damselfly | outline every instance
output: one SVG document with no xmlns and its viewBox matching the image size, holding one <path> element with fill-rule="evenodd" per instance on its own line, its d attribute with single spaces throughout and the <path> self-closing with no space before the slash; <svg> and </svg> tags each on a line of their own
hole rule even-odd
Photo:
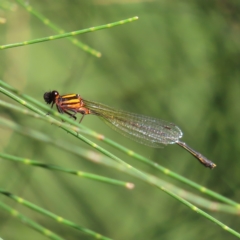
<svg viewBox="0 0 240 240">
<path fill-rule="evenodd" d="M 183 148 L 193 155 L 199 162 L 205 166 L 213 169 L 216 165 L 201 154 L 190 147 L 185 143 L 179 140 L 183 135 L 181 130 L 175 124 L 167 122 L 163 120 L 158 119 L 146 116 L 115 109 L 99 103 L 91 101 L 86 100 L 81 98 L 79 94 L 74 94 L 60 95 L 57 91 L 52 91 L 44 93 L 44 99 L 48 105 L 50 103 L 52 108 L 55 103 L 59 113 L 65 113 L 76 120 L 77 119 L 75 115 L 78 113 L 82 114 L 80 121 L 81 122 L 84 116 L 90 114 L 97 115 L 113 128 L 122 134 L 136 141 L 149 146 L 154 147 L 159 147 L 163 144 L 172 144 L 176 143 Z"/>
</svg>

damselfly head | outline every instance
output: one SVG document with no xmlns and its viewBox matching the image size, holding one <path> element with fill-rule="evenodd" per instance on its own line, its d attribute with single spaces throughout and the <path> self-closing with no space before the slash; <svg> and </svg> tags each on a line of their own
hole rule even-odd
<svg viewBox="0 0 240 240">
<path fill-rule="evenodd" d="M 49 92 L 45 92 L 43 97 L 44 97 L 45 102 L 48 104 L 50 104 L 54 102 L 56 97 L 59 96 L 59 93 L 55 90 Z"/>
</svg>

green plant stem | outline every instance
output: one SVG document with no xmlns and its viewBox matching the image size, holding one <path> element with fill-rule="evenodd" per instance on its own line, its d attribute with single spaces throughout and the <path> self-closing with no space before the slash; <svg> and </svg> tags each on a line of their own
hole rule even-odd
<svg viewBox="0 0 240 240">
<path fill-rule="evenodd" d="M 94 174 L 88 173 L 81 171 L 78 170 L 78 171 L 68 169 L 54 165 L 46 164 L 41 162 L 23 158 L 18 157 L 3 153 L 0 152 L 0 157 L 2 157 L 4 159 L 22 163 L 27 165 L 44 168 L 48 170 L 52 170 L 59 171 L 72 174 L 77 176 L 93 180 L 107 183 L 121 186 L 131 189 L 134 187 L 134 184 L 132 183 L 120 181 L 118 180 L 105 177 Z"/>
<path fill-rule="evenodd" d="M 57 26 L 58 25 L 54 24 L 48 19 L 31 7 L 27 1 L 27 3 L 21 0 L 15 0 L 29 12 L 34 16 L 39 19 L 42 23 L 46 25 L 55 31 L 60 34 L 63 34 L 65 31 Z M 85 51 L 97 57 L 101 57 L 101 53 L 90 47 L 88 45 L 84 44 L 77 39 L 78 38 L 71 37 L 70 38 L 66 38 L 70 41 L 75 45 L 79 47 Z"/>
<path fill-rule="evenodd" d="M 37 43 L 54 40 L 67 37 L 71 37 L 77 35 L 100 30 L 117 26 L 128 23 L 134 21 L 138 19 L 138 17 L 133 17 L 131 18 L 130 18 L 107 24 L 89 28 L 66 33 L 46 37 L 22 42 L 4 45 L 2 45 L 0 46 L 0 50 L 6 49 L 9 48 L 24 46 Z"/>
<path fill-rule="evenodd" d="M 14 217 L 18 218 L 21 222 L 29 226 L 35 230 L 39 232 L 45 236 L 51 239 L 56 240 L 65 240 L 54 233 L 52 232 L 48 229 L 43 227 L 30 219 L 24 215 L 0 201 L 0 207 L 5 210 Z M 18 233 L 20 237 L 22 235 Z M 24 236 L 22 236 L 23 238 L 24 240 Z"/>
<path fill-rule="evenodd" d="M 14 131 L 38 141 L 42 142 L 49 145 L 51 144 L 59 149 L 63 150 L 85 159 L 94 163 L 101 164 L 110 167 L 128 174 L 137 178 L 139 177 L 127 168 L 113 161 L 109 158 L 91 150 L 87 150 L 76 145 L 70 144 L 66 141 L 56 140 L 38 131 L 32 129 L 28 129 L 6 119 L 0 118 L 0 125 L 10 128 Z M 179 196 L 195 204 L 211 211 L 220 212 L 227 212 L 225 213 L 240 215 L 240 210 L 232 205 L 222 204 L 218 202 L 211 201 L 185 190 L 160 179 L 149 174 L 144 173 L 147 177 L 144 181 L 147 183 L 152 185 L 154 183 L 160 186 L 166 187 Z M 126 187 L 131 189 L 133 187 L 132 183 L 126 183 Z M 28 159 L 20 158 L 24 164 L 28 164 Z M 3 158 L 7 160 L 12 160 L 7 158 L 2 155 Z"/>
<path fill-rule="evenodd" d="M 50 144 L 58 148 L 81 157 L 92 162 L 110 167 L 135 177 L 140 178 L 136 174 L 127 168 L 119 164 L 112 161 L 111 159 L 101 155 L 101 154 L 76 146 L 65 141 L 57 141 L 35 130 L 29 129 L 24 128 L 8 120 L 0 119 L 0 124 L 5 126 L 21 134 L 31 138 L 37 141 L 43 142 L 48 145 Z M 154 184 L 167 188 L 179 196 L 189 201 L 194 204 L 205 208 L 211 211 L 218 212 L 223 212 L 231 214 L 240 215 L 240 210 L 235 208 L 235 207 L 208 200 L 209 199 L 204 198 L 169 183 L 163 180 L 158 177 L 153 176 L 145 172 L 144 174 L 148 177 L 143 180 L 150 185 Z M 2 154 L 0 152 L 1 157 L 7 160 L 16 161 L 11 159 L 16 157 L 15 156 Z M 22 158 L 16 158 L 19 159 L 21 163 L 25 164 L 29 164 L 29 159 Z M 132 183 L 126 183 L 126 188 L 132 189 L 133 185 Z"/>
<path fill-rule="evenodd" d="M 8 197 L 25 206 L 40 213 L 53 219 L 57 222 L 61 223 L 68 226 L 76 229 L 79 230 L 85 234 L 89 235 L 97 239 L 106 240 L 110 240 L 110 239 L 100 234 L 85 228 L 78 225 L 60 216 L 56 215 L 51 212 L 44 209 L 28 201 L 9 192 L 4 190 L 5 189 L 0 189 L 0 193 Z"/>
</svg>

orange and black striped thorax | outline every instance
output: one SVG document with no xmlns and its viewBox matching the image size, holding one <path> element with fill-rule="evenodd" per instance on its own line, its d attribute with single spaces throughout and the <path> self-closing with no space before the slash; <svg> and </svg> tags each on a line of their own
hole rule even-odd
<svg viewBox="0 0 240 240">
<path fill-rule="evenodd" d="M 84 102 L 82 98 L 81 98 L 79 94 L 72 94 L 60 95 L 57 91 L 53 90 L 55 91 L 46 92 L 44 95 L 44 100 L 45 100 L 47 104 L 52 104 L 51 106 L 52 108 L 55 103 L 59 113 L 65 113 L 74 118 L 75 119 L 76 119 L 75 115 L 76 113 L 80 113 L 84 115 L 89 114 L 91 113 L 89 109 L 84 107 Z"/>
<path fill-rule="evenodd" d="M 78 94 L 65 94 L 67 95 L 57 96 L 55 99 L 55 103 L 60 106 L 64 108 L 78 109 L 83 106 L 83 102 L 81 98 Z"/>
</svg>

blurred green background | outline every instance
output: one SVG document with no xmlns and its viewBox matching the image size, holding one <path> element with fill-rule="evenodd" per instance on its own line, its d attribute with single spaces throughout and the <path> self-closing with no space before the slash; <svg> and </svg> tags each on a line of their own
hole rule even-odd
<svg viewBox="0 0 240 240">
<path fill-rule="evenodd" d="M 173 122 L 181 128 L 184 133 L 183 140 L 217 164 L 216 168 L 212 171 L 203 167 L 189 154 L 176 145 L 167 146 L 161 149 L 155 149 L 144 146 L 127 139 L 111 129 L 95 116 L 86 116 L 82 124 L 98 132 L 172 170 L 208 188 L 236 201 L 240 199 L 239 161 L 240 147 L 239 107 L 240 91 L 240 19 L 239 15 L 240 5 L 239 1 L 132 1 L 102 0 L 80 1 L 41 1 L 31 0 L 29 4 L 67 32 L 109 23 L 138 15 L 139 20 L 125 25 L 77 36 L 79 40 L 101 52 L 103 57 L 97 58 L 83 51 L 64 39 L 0 51 L 0 78 L 25 93 L 43 102 L 43 93 L 50 90 L 58 90 L 60 94 L 78 93 L 84 98 L 129 111 L 151 116 Z M 135 183 L 136 187 L 131 191 L 121 188 L 56 172 L 25 166 L 2 160 L 0 170 L 1 187 L 59 215 L 116 240 L 133 240 L 159 239 L 170 240 L 214 239 L 223 240 L 236 238 L 164 193 L 136 179 L 115 170 L 103 167 L 49 145 L 28 138 L 2 126 L 0 132 L 1 151 L 11 154 L 84 171 Z M 6 19 L 6 23 L 0 25 L 0 41 L 1 45 L 54 35 L 56 33 L 26 11 L 23 7 L 17 5 L 14 11 L 0 9 L 0 17 Z M 21 125 L 48 134 L 57 141 L 59 139 L 89 149 L 87 145 L 76 140 L 69 134 L 50 124 L 1 108 L 1 117 L 11 119 Z M 0 210 L 0 236 L 4 239 L 48 239 L 42 235 L 27 227 Z M 12 205 L 39 223 L 61 235 L 64 239 L 92 239 L 72 229 L 60 225 L 49 219 L 18 205 L 5 197 L 0 199 Z M 101 142 L 96 142 L 138 168 L 185 188 L 185 186 L 140 163 Z M 240 216 L 217 212 L 208 212 L 214 217 L 240 232 Z M 9 101 L 4 95 L 0 98 Z"/>
</svg>

